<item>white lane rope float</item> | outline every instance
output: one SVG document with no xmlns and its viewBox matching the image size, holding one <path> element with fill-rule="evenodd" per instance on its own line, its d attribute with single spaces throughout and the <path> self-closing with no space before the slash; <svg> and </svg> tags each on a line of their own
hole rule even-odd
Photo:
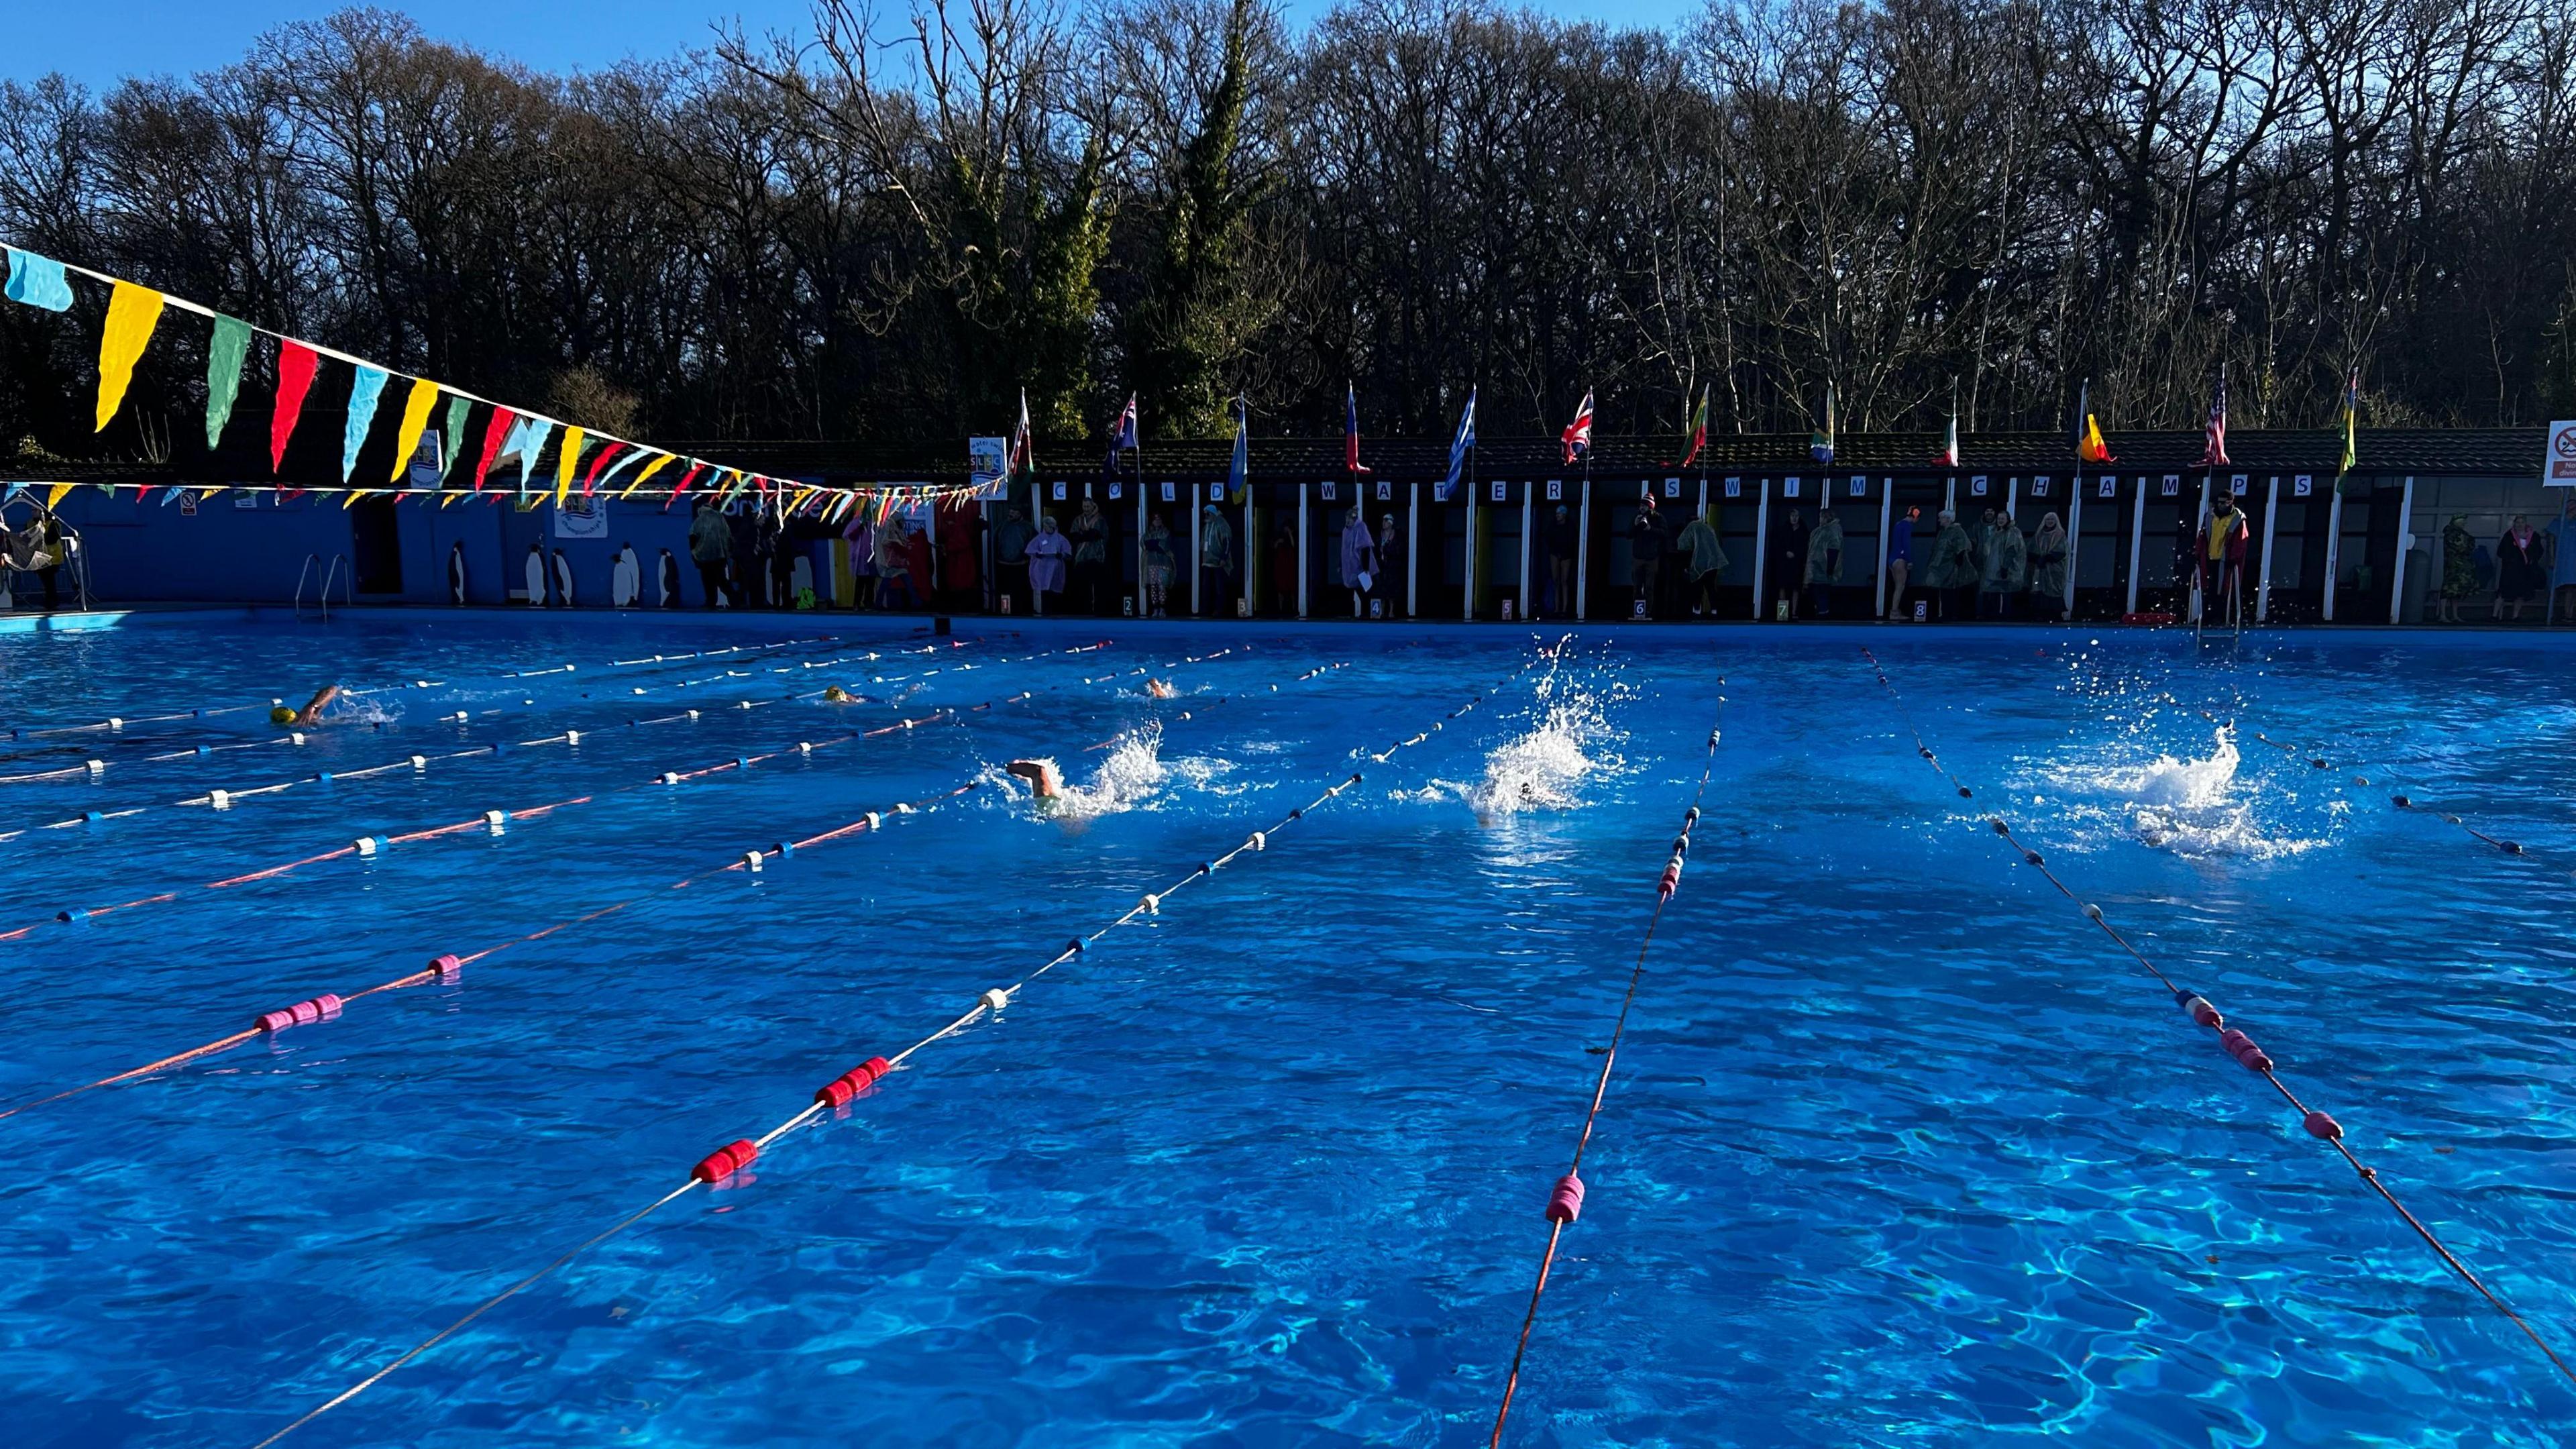
<svg viewBox="0 0 2576 1449">
<path fill-rule="evenodd" d="M 1163 903 L 1193 883 L 1204 881 L 1247 854 L 1264 851 L 1275 834 L 1363 782 L 1363 772 L 1354 772 L 1264 830 L 1254 831 L 1230 849 L 1199 864 L 1162 891 L 1147 894 L 1089 935 L 1076 938 L 1012 985 L 985 990 L 965 1012 L 890 1056 L 872 1057 L 825 1083 L 804 1108 L 756 1137 L 737 1140 L 696 1163 L 686 1181 L 471 1308 L 468 1312 L 346 1389 L 259 1441 L 253 1449 L 267 1449 L 328 1412 L 335 1410 L 471 1325 L 502 1303 L 697 1188 L 723 1182 L 758 1158 L 760 1152 L 821 1114 L 848 1103 L 933 1044 L 952 1037 L 1009 1004 L 1016 995 L 1053 970 L 1086 954 L 1093 943 L 1140 919 L 1158 914 Z M 1481 703 L 1488 691 L 1480 690 L 1439 722 L 1390 748 L 1388 755 L 1428 738 Z M 1487 690 L 1501 687 L 1527 669 L 1526 662 Z"/>
</svg>

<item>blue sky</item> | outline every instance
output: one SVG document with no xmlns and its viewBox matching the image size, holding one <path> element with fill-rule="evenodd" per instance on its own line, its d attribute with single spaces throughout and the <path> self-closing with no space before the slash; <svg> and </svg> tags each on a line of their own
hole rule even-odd
<svg viewBox="0 0 2576 1449">
<path fill-rule="evenodd" d="M 129 74 L 188 73 L 237 60 L 254 37 L 273 26 L 342 9 L 345 0 L 22 0 L 7 27 L 10 43 L 0 61 L 0 76 L 24 80 L 57 70 L 98 88 Z M 660 56 L 709 42 L 711 21 L 739 17 L 752 32 L 803 27 L 809 0 L 407 0 L 379 0 L 412 16 L 427 32 L 547 69 L 597 68 L 632 55 Z M 1661 25 L 1700 8 L 1699 0 L 1524 0 L 1532 8 L 1572 18 Z M 1291 15 L 1304 16 L 1324 9 L 1324 0 L 1290 0 Z"/>
</svg>

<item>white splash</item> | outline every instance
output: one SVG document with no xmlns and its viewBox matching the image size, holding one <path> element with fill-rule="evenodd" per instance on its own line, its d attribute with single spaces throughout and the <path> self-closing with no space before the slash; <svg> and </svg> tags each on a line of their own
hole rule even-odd
<svg viewBox="0 0 2576 1449">
<path fill-rule="evenodd" d="M 1584 786 L 1599 774 L 1619 768 L 1623 762 L 1605 748 L 1613 738 L 1597 695 L 1550 680 L 1543 682 L 1533 724 L 1490 750 L 1481 779 L 1469 784 L 1434 779 L 1420 794 L 1421 799 L 1457 798 L 1466 802 L 1487 823 L 1523 813 L 1568 811 L 1584 806 Z"/>
<path fill-rule="evenodd" d="M 2325 842 L 2266 832 L 2256 808 L 2262 802 L 2260 778 L 2239 779 L 2240 757 L 2231 728 L 2217 728 L 2209 756 L 2197 759 L 2161 755 L 2141 767 L 2106 772 L 2100 783 L 2122 797 L 2131 828 L 2143 843 L 2188 857 L 2231 856 L 2267 859 L 2304 852 Z"/>
<path fill-rule="evenodd" d="M 1150 723 L 1117 736 L 1087 780 L 1076 783 L 1068 776 L 1059 796 L 1052 800 L 1032 800 L 1025 782 L 998 769 L 987 770 L 981 778 L 991 786 L 1007 791 L 1014 800 L 1028 800 L 1042 816 L 1072 825 L 1146 806 L 1171 784 L 1213 790 L 1215 780 L 1233 770 L 1230 761 L 1186 756 L 1167 760 L 1161 756 L 1162 732 L 1159 723 Z"/>
</svg>

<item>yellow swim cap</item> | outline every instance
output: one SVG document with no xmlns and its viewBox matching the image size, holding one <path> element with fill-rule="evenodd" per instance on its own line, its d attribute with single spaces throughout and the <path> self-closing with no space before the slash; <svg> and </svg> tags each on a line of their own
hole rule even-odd
<svg viewBox="0 0 2576 1449">
<path fill-rule="evenodd" d="M 297 717 L 295 710 L 282 706 L 272 708 L 269 717 L 272 723 L 278 725 L 291 725 L 296 721 Z"/>
</svg>

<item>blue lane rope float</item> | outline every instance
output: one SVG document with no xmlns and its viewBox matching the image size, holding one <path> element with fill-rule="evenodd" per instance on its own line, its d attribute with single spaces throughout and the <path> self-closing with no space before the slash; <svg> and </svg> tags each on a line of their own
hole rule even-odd
<svg viewBox="0 0 2576 1449">
<path fill-rule="evenodd" d="M 1252 832 L 1233 848 L 1195 866 L 1162 892 L 1148 894 L 1090 935 L 1073 939 L 1014 985 L 984 990 L 964 1013 L 892 1055 L 873 1057 L 825 1082 L 802 1109 L 759 1136 L 733 1141 L 698 1161 L 676 1187 L 520 1279 L 345 1390 L 259 1441 L 253 1449 L 267 1449 L 312 1421 L 345 1404 L 590 1249 L 614 1237 L 693 1190 L 726 1182 L 782 1137 L 850 1101 L 931 1045 L 951 1037 L 1008 1006 L 1017 994 L 1054 969 L 1087 954 L 1091 946 L 1118 929 L 1154 913 L 1160 902 L 1247 854 L 1262 852 L 1273 835 L 1360 784 L 1364 776 L 1355 771 L 1265 830 Z M 1443 718 L 1457 720 L 1485 697 L 1483 690 Z M 1527 668 L 1526 664 L 1490 688 L 1499 688 Z"/>
<path fill-rule="evenodd" d="M 2023 843 L 2000 812 L 1987 811 L 1984 823 L 1990 835 L 2011 849 L 2173 997 L 2182 1011 L 2196 1024 L 2212 1032 L 2222 1050 L 2245 1069 L 2262 1078 L 2300 1118 L 2304 1130 L 2334 1150 L 2368 1187 L 2415 1233 L 2452 1273 L 2519 1330 L 2572 1385 L 2576 1385 L 2576 1371 L 2520 1314 L 2495 1292 L 2392 1192 L 2380 1174 L 2353 1151 L 2338 1120 L 2324 1111 L 2309 1107 L 2279 1075 L 2275 1060 L 2199 993 L 2176 983 L 2108 920 L 2099 905 L 2082 899 L 2050 868 L 2041 852 Z M 1861 649 L 1913 739 L 1916 752 L 1963 799 L 1974 799 L 1973 790 L 1933 752 L 1913 721 L 1902 696 L 1873 651 Z"/>
<path fill-rule="evenodd" d="M 753 850 L 659 888 L 464 955 L 446 954 L 433 959 L 430 968 L 330 999 L 334 1018 L 342 1006 L 378 994 L 453 976 L 463 967 L 501 952 L 622 911 L 658 895 L 736 871 L 760 875 L 769 861 L 791 859 L 798 851 L 865 831 L 882 830 L 884 815 L 922 814 L 979 786 L 972 780 L 918 803 L 900 803 L 816 835 Z M 509 821 L 526 820 L 597 797 L 587 796 L 521 811 L 490 810 L 477 818 L 406 835 L 362 837 L 337 850 L 218 885 L 238 884 L 329 859 L 373 856 L 395 845 L 483 828 L 500 835 Z M 265 1027 L 233 1033 L 141 1066 L 1 1110 L 0 1120 L 103 1087 L 137 1079 L 231 1049 L 279 1027 Z M 854 733 L 727 761 L 687 772 L 664 772 L 641 785 L 606 793 L 619 794 L 657 786 L 672 786 L 791 755 L 802 757 L 834 744 L 893 733 L 911 726 L 902 722 L 873 731 Z M 70 923 L 115 911 L 177 899 L 184 892 L 167 892 L 123 905 L 59 913 L 55 920 Z M 1033 698 L 1035 692 L 1026 691 L 1003 699 L 942 713 L 957 723 L 966 715 Z M 297 1015 L 287 1026 L 326 1018 Z M 0 939 L 27 934 L 33 925 Z"/>
<path fill-rule="evenodd" d="M 1565 1230 L 1579 1219 L 1587 1191 L 1579 1169 L 1595 1131 L 1656 932 L 1678 889 L 1723 731 L 1713 723 L 1706 741 L 1702 767 L 1656 887 L 1656 894 L 1566 1172 L 1554 1183 L 1544 1211 L 1550 1227 L 1496 1412 L 1489 1445 L 1500 1446 L 1555 1258 Z M 1717 706 L 1722 714 L 1726 698 L 1721 692 Z"/>
</svg>

